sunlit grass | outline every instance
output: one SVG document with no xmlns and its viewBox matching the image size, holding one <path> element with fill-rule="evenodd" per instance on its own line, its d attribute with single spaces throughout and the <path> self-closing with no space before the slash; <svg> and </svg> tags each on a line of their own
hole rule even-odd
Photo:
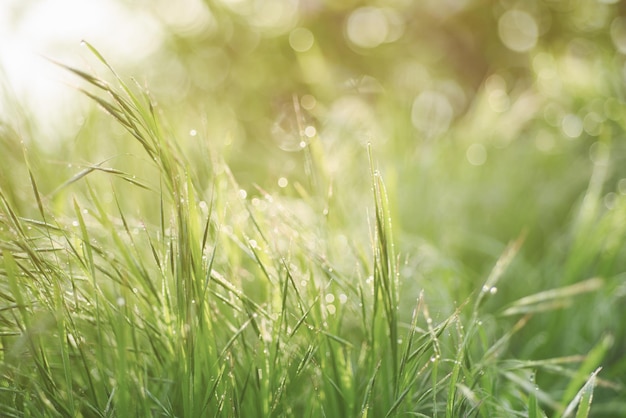
<svg viewBox="0 0 626 418">
<path fill-rule="evenodd" d="M 624 407 L 622 373 L 626 366 L 614 341 L 623 341 L 618 306 L 626 293 L 620 281 L 620 257 L 623 253 L 624 196 L 616 196 L 613 211 L 601 210 L 609 149 L 594 160 L 588 187 L 562 230 L 536 235 L 535 227 L 551 204 L 539 201 L 532 216 L 514 210 L 492 215 L 496 224 L 509 226 L 506 239 L 487 237 L 474 230 L 490 196 L 485 181 L 512 192 L 534 190 L 519 173 L 505 187 L 496 180 L 519 155 L 489 148 L 490 158 L 479 168 L 467 163 L 466 147 L 432 142 L 414 166 L 379 159 L 377 146 L 352 143 L 352 154 L 336 144 L 335 154 L 315 135 L 300 150 L 304 168 L 283 192 L 264 183 L 244 186 L 212 138 L 181 137 L 145 87 L 117 75 L 97 50 L 88 45 L 110 79 L 68 67 L 81 81 L 81 89 L 111 117 L 97 123 L 110 133 L 123 128 L 115 157 L 87 163 L 89 148 L 52 157 L 39 150 L 35 142 L 17 145 L 9 123 L 2 132 L 2 158 L 7 164 L 0 175 L 0 230 L 2 257 L 0 276 L 0 413 L 4 416 L 292 416 L 296 417 L 475 416 L 593 416 L 594 409 L 607 416 Z M 424 230 L 442 248 L 451 251 L 450 257 L 402 229 L 402 224 Z M 397 201 L 410 189 L 419 194 L 408 202 L 420 219 L 411 219 Z M 543 237 L 566 240 L 560 246 L 540 245 L 541 257 L 532 246 Z M 541 166 L 540 156 L 527 154 L 523 161 Z M 530 196 L 498 206 L 510 209 Z M 95 134 L 83 141 L 104 141 Z M 562 174 L 557 165 L 544 171 Z M 50 162 L 63 160 L 63 169 Z M 599 326 L 596 317 L 611 326 Z M 337 161 L 348 154 L 356 158 Z"/>
</svg>

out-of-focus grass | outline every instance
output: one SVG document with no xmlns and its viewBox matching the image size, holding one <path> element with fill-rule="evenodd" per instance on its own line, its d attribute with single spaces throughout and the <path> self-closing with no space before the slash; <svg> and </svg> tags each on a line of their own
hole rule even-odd
<svg viewBox="0 0 626 418">
<path fill-rule="evenodd" d="M 581 3 L 566 13 L 563 2 L 534 2 L 523 9 L 543 31 L 532 48 L 514 53 L 501 44 L 516 46 L 500 26 L 518 6 L 499 4 L 489 9 L 495 18 L 485 18 L 485 5 L 470 2 L 455 12 L 443 12 L 433 5 L 388 4 L 388 9 L 328 5 L 295 13 L 298 23 L 262 20 L 241 1 L 239 5 L 207 4 L 215 20 L 202 31 L 172 31 L 162 50 L 133 79 L 116 73 L 92 46 L 91 70 L 71 68 L 79 86 L 101 110 L 88 115 L 77 136 L 46 149 L 25 109 L 0 120 L 0 342 L 0 412 L 7 416 L 443 416 L 614 416 L 624 409 L 624 276 L 625 196 L 620 31 L 623 25 L 616 5 L 598 4 L 600 18 Z M 350 24 L 362 17 L 385 18 L 402 36 L 378 44 Z M 584 25 L 585 12 L 596 19 Z"/>
</svg>

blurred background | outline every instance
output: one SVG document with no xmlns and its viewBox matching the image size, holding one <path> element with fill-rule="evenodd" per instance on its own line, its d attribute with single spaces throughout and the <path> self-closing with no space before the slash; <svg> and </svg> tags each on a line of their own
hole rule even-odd
<svg viewBox="0 0 626 418">
<path fill-rule="evenodd" d="M 490 258 L 527 226 L 534 253 L 541 257 L 547 245 L 557 245 L 561 227 L 573 217 L 572 209 L 586 187 L 595 163 L 606 157 L 621 161 L 623 154 L 606 149 L 622 149 L 624 60 L 626 52 L 626 21 L 623 3 L 611 0 L 423 0 L 338 1 L 310 0 L 213 0 L 155 1 L 3 0 L 0 11 L 0 63 L 5 75 L 4 87 L 26 108 L 37 132 L 36 140 L 57 151 L 86 128 L 92 108 L 74 87 L 78 81 L 44 58 L 103 73 L 80 42 L 83 38 L 95 46 L 121 74 L 132 76 L 151 90 L 177 137 L 207 140 L 224 154 L 243 185 L 276 186 L 277 179 L 306 181 L 304 147 L 312 140 L 321 142 L 327 156 L 324 171 L 330 182 L 349 189 L 367 183 L 365 144 L 372 143 L 375 154 L 385 168 L 402 231 L 416 235 L 479 263 L 485 252 Z M 622 164 L 613 164 L 602 189 L 603 205 L 609 209 L 626 189 Z M 92 144 L 85 158 L 107 157 L 107 151 Z"/>
<path fill-rule="evenodd" d="M 583 353 L 606 331 L 623 344 L 624 328 L 615 320 L 624 309 L 626 289 L 620 276 L 625 269 L 626 189 L 624 89 L 626 45 L 626 3 L 615 0 L 344 0 L 138 0 L 3 0 L 0 6 L 0 56 L 5 92 L 17 100 L 3 102 L 5 118 L 21 103 L 21 116 L 29 121 L 30 138 L 58 156 L 77 148 L 85 161 L 99 161 L 119 153 L 128 139 L 108 118 L 92 116 L 95 108 L 72 87 L 81 84 L 42 56 L 97 73 L 107 73 L 80 42 L 83 38 L 95 46 L 119 73 L 149 87 L 173 134 L 192 151 L 198 142 L 206 143 L 228 161 L 240 185 L 253 196 L 256 186 L 295 199 L 313 195 L 324 201 L 338 195 L 337 229 L 363 222 L 371 198 L 366 144 L 370 143 L 392 199 L 395 228 L 405 268 L 407 295 L 413 297 L 430 278 L 437 278 L 432 291 L 448 308 L 465 299 L 482 282 L 508 242 L 525 233 L 526 239 L 511 282 L 504 280 L 498 294 L 503 302 L 548 288 L 568 285 L 595 275 L 612 278 L 603 295 L 599 295 L 596 319 L 558 316 L 529 330 L 522 338 L 540 338 L 519 355 L 538 358 L 565 344 L 558 353 Z M 560 327 L 568 320 L 575 338 L 566 341 L 545 334 L 546 327 Z M 210 156 L 190 151 L 190 158 L 201 164 Z M 622 359 L 613 376 L 626 369 Z M 615 344 L 615 359 L 620 358 L 620 344 Z"/>
</svg>

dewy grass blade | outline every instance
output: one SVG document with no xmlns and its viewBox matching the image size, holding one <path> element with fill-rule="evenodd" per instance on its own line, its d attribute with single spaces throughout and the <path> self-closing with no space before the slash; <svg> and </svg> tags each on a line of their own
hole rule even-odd
<svg viewBox="0 0 626 418">
<path fill-rule="evenodd" d="M 541 311 L 552 306 L 558 307 L 570 297 L 585 293 L 596 291 L 604 286 L 604 280 L 600 278 L 596 277 L 571 285 L 559 288 L 548 290 L 524 297 L 514 302 L 501 313 L 506 316 L 522 313 L 532 312 L 535 310 Z M 556 304 L 556 302 L 561 302 L 561 304 Z"/>
<path fill-rule="evenodd" d="M 578 411 L 575 418 L 587 418 L 589 413 L 593 396 L 593 393 L 596 382 L 596 377 L 603 368 L 599 367 L 592 373 L 583 386 L 578 392 L 567 406 L 562 414 L 562 418 L 567 418 L 571 416 L 578 405 Z"/>
<path fill-rule="evenodd" d="M 525 239 L 526 234 L 522 233 L 517 239 L 509 244 L 495 264 L 488 277 L 481 289 L 476 299 L 474 306 L 474 316 L 478 315 L 479 308 L 486 295 L 492 292 L 500 278 L 507 269 L 519 251 Z"/>
<path fill-rule="evenodd" d="M 574 376 L 571 380 L 563 394 L 561 405 L 566 405 L 568 401 L 573 400 L 577 395 L 577 390 L 591 372 L 595 382 L 595 376 L 601 369 L 600 365 L 601 365 L 613 343 L 614 339 L 612 335 L 607 335 L 594 347 L 590 351 L 587 355 Z"/>
</svg>

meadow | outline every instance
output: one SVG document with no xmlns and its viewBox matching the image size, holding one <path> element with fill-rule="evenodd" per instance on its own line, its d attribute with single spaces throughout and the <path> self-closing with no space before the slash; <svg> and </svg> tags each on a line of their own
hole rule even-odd
<svg viewBox="0 0 626 418">
<path fill-rule="evenodd" d="M 271 17 L 253 1 L 203 3 L 197 26 L 180 28 L 163 17 L 163 42 L 156 52 L 137 63 L 109 61 L 107 52 L 84 40 L 81 45 L 82 65 L 49 59 L 68 76 L 82 110 L 74 126 L 53 139 L 44 137 L 29 109 L 5 87 L 1 99 L 7 111 L 0 122 L 0 417 L 614 417 L 626 414 L 626 175 L 624 62 L 626 23 L 616 2 L 536 1 L 517 5 L 512 2 L 451 1 L 444 12 L 433 2 L 382 1 L 380 5 L 274 2 Z"/>
</svg>

